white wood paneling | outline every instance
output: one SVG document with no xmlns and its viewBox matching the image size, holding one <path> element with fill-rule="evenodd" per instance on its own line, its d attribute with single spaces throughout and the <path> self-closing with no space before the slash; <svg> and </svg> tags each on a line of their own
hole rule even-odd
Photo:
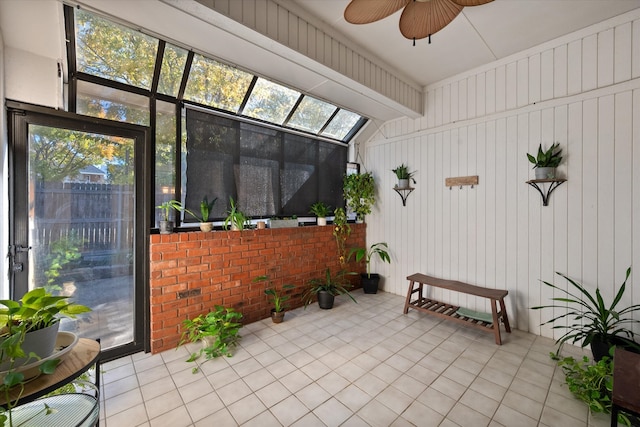
<svg viewBox="0 0 640 427">
<path fill-rule="evenodd" d="M 421 173 L 407 208 L 399 208 L 399 200 L 383 201 L 369 220 L 368 237 L 372 242 L 387 241 L 398 259 L 408 259 L 387 271 L 398 276 L 392 292 L 404 294 L 407 287 L 406 276 L 417 271 L 441 277 L 457 279 L 483 286 L 508 290 L 507 309 L 514 327 L 557 339 L 563 332 L 540 324 L 563 311 L 548 312 L 530 310 L 533 305 L 548 304 L 557 293 L 540 283 L 542 279 L 565 289 L 568 283 L 555 272 L 566 274 L 593 291 L 599 285 L 604 297 L 610 301 L 624 278 L 627 266 L 640 263 L 640 205 L 640 107 L 640 83 L 637 58 L 640 32 L 635 21 L 592 34 L 582 32 L 579 38 L 531 52 L 526 59 L 520 57 L 429 87 L 426 95 L 428 116 L 425 120 L 410 121 L 423 127 L 408 126 L 409 120 L 400 120 L 384 126 L 387 139 L 368 142 L 366 149 L 372 162 L 366 166 L 383 174 L 405 160 Z M 543 207 L 540 195 L 524 182 L 534 177 L 525 153 L 534 153 L 541 142 L 544 148 L 559 141 L 565 158 L 558 172 L 569 180 L 552 193 L 547 207 Z M 485 300 L 438 290 L 433 295 L 470 308 L 488 310 Z M 444 178 L 478 174 L 480 183 L 475 189 L 444 188 Z M 624 305 L 640 302 L 640 293 L 634 287 L 631 277 Z M 387 230 L 386 217 L 407 225 L 398 225 Z"/>
</svg>

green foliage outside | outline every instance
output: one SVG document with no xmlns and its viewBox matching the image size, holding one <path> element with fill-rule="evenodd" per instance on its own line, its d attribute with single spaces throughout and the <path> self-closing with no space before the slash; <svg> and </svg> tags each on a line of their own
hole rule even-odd
<svg viewBox="0 0 640 427">
<path fill-rule="evenodd" d="M 75 235 L 70 235 L 61 238 L 53 242 L 49 246 L 49 251 L 43 254 L 44 260 L 44 264 L 48 266 L 44 273 L 46 281 L 45 288 L 48 292 L 62 291 L 62 287 L 59 278 L 61 273 L 66 265 L 81 258 L 81 254 L 80 250 L 83 244 L 83 240 Z"/>
</svg>

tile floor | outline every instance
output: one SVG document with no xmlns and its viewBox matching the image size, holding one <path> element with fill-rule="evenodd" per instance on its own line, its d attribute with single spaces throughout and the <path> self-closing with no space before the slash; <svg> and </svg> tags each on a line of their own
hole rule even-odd
<svg viewBox="0 0 640 427">
<path fill-rule="evenodd" d="M 496 346 L 492 335 L 410 310 L 408 315 L 401 314 L 405 297 L 384 293 L 365 295 L 358 289 L 356 305 L 344 296 L 337 298 L 333 310 L 319 310 L 316 305 L 288 312 L 284 323 L 275 325 L 268 319 L 245 326 L 241 331 L 243 338 L 233 357 L 206 361 L 197 374 L 192 373 L 193 363 L 187 363 L 188 349 L 184 347 L 154 355 L 140 353 L 104 364 L 101 427 L 145 426 L 342 426 L 549 426 L 609 426 L 609 416 L 589 414 L 586 405 L 572 397 L 564 383 L 564 377 L 548 355 L 554 348 L 553 341 L 516 330 L 509 334 L 503 332 L 503 346 Z M 565 350 L 579 354 L 579 350 L 573 347 Z"/>
</svg>

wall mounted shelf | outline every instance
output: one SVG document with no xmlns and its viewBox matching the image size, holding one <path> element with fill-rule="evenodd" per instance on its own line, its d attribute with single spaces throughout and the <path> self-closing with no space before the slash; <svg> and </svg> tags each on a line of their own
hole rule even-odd
<svg viewBox="0 0 640 427">
<path fill-rule="evenodd" d="M 478 185 L 479 181 L 479 176 L 475 176 L 455 177 L 445 178 L 445 186 L 449 187 L 450 191 L 454 187 L 459 186 L 461 190 L 463 186 L 471 186 L 471 188 L 474 188 L 474 185 Z"/>
<path fill-rule="evenodd" d="M 537 190 L 540 194 L 543 202 L 543 206 L 548 206 L 549 198 L 552 192 L 559 186 L 563 183 L 567 181 L 566 179 L 533 179 L 525 182 Z M 545 193 L 544 189 L 544 184 L 549 182 L 549 186 Z"/>
<path fill-rule="evenodd" d="M 408 196 L 415 188 L 411 187 L 401 188 L 396 186 L 393 188 L 396 193 L 398 193 L 402 200 L 403 206 L 406 206 L 406 200 Z"/>
</svg>

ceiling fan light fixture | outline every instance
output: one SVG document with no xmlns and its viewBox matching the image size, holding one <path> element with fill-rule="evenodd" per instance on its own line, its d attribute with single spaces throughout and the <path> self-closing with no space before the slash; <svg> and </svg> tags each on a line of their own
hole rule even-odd
<svg viewBox="0 0 640 427">
<path fill-rule="evenodd" d="M 415 47 L 415 40 L 428 37 L 430 42 L 430 36 L 448 25 L 461 12 L 464 7 L 486 4 L 494 0 L 352 0 L 345 9 L 344 16 L 347 22 L 355 24 L 364 24 L 374 22 L 388 17 L 404 7 L 399 22 L 399 28 L 402 35 L 413 42 Z"/>
</svg>

